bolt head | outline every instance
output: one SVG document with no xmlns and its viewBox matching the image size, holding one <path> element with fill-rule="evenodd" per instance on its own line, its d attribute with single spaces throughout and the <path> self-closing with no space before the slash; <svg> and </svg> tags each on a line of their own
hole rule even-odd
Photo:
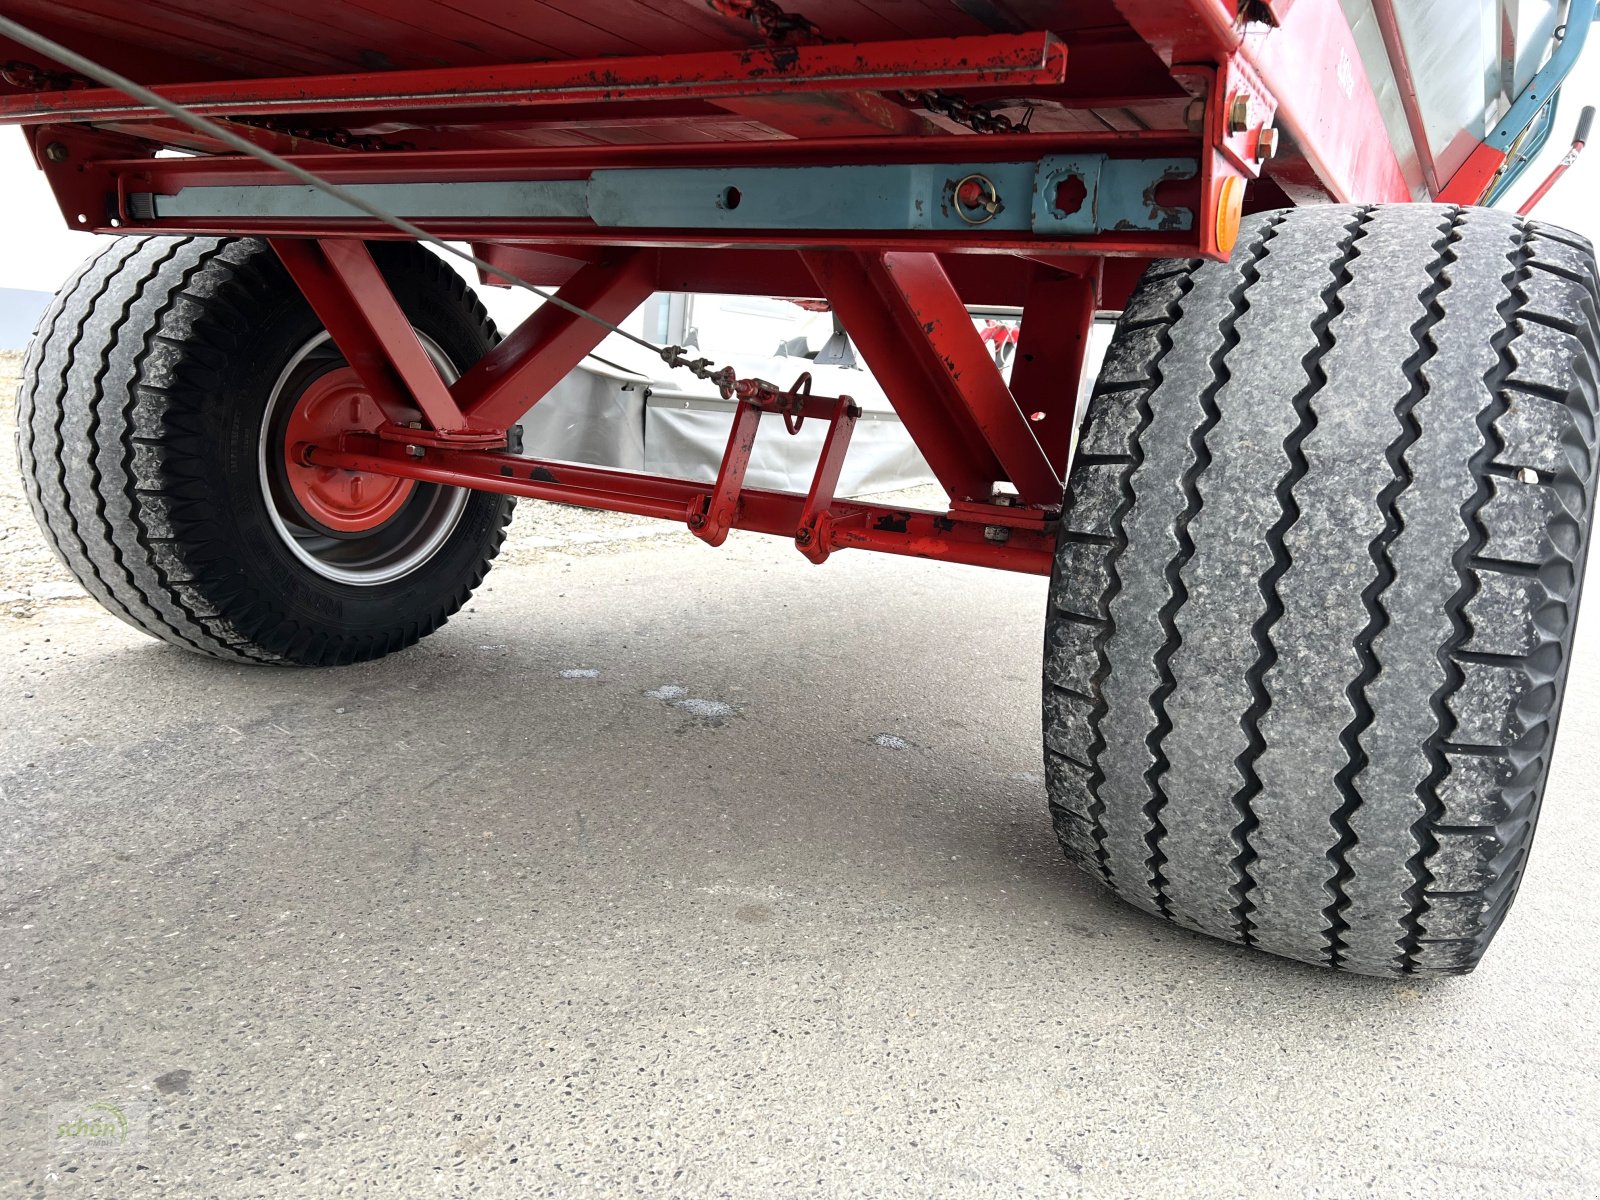
<svg viewBox="0 0 1600 1200">
<path fill-rule="evenodd" d="M 58 163 L 66 161 L 69 157 L 69 150 L 64 144 L 54 140 L 44 148 L 44 156 L 49 162 Z"/>
<path fill-rule="evenodd" d="M 425 453 L 424 448 L 420 446 L 407 444 L 404 451 L 411 457 L 422 458 Z"/>
<path fill-rule="evenodd" d="M 997 543 L 1003 543 L 1009 540 L 1011 530 L 1004 526 L 986 525 L 983 530 L 983 535 L 986 540 Z"/>
<path fill-rule="evenodd" d="M 1274 128 L 1264 128 L 1258 132 L 1256 137 L 1254 157 L 1259 161 L 1264 161 L 1272 158 L 1277 154 L 1279 143 L 1279 131 Z"/>
</svg>

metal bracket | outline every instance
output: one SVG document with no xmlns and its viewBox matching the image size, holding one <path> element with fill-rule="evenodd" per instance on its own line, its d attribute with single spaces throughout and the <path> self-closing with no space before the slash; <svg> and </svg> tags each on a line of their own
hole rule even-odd
<svg viewBox="0 0 1600 1200">
<path fill-rule="evenodd" d="M 832 425 L 822 447 L 813 481 L 799 516 L 795 536 L 796 546 L 814 562 L 823 562 L 833 547 L 818 534 L 826 521 L 854 425 L 861 411 L 848 396 L 824 401 L 811 395 L 811 375 L 804 372 L 786 392 L 757 380 L 741 380 L 732 428 L 713 491 L 693 505 L 688 524 L 695 535 L 713 546 L 721 545 L 738 520 L 743 486 L 761 417 L 765 413 L 781 414 L 788 434 L 796 434 L 807 417 L 828 421 Z"/>
<path fill-rule="evenodd" d="M 1251 180 L 1259 177 L 1266 162 L 1277 154 L 1280 136 L 1275 124 L 1279 104 L 1256 70 L 1240 54 L 1229 54 L 1219 66 L 1186 65 L 1173 68 L 1174 79 L 1195 96 L 1204 100 L 1203 132 L 1208 144 L 1218 150 L 1231 170 Z"/>
<path fill-rule="evenodd" d="M 1194 229 L 1199 187 L 1182 197 L 1187 203 L 1176 204 L 1162 194 L 1163 185 L 1198 179 L 1199 165 L 1195 158 L 1143 159 L 1112 159 L 1102 154 L 1046 157 L 1038 165 L 1032 199 L 1032 230 L 1037 233 L 1087 234 L 1105 230 L 1186 230 Z"/>
</svg>

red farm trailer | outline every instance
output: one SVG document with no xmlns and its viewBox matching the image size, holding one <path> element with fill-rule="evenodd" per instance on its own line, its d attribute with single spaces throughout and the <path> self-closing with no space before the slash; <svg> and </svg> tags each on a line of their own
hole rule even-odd
<svg viewBox="0 0 1600 1200">
<path fill-rule="evenodd" d="M 1309 962 L 1372 975 L 1468 972 L 1505 916 L 1523 873 L 1552 752 L 1594 502 L 1597 298 L 1592 247 L 1577 235 L 1491 208 L 1552 129 L 1558 88 L 1589 33 L 1595 0 L 649 0 L 266 0 L 229 6 L 192 0 L 3 0 L 0 120 L 21 126 L 70 226 L 111 236 L 60 292 L 35 335 L 20 396 L 20 463 L 40 524 L 77 579 L 113 613 L 155 637 L 234 663 L 337 665 L 398 651 L 442 625 L 485 576 L 518 495 L 683 522 L 713 547 L 736 528 L 789 538 L 811 560 L 864 549 L 1051 576 L 1044 651 L 1043 734 L 1049 805 L 1066 856 L 1133 904 L 1184 926 Z M 950 499 L 943 511 L 910 511 L 835 495 L 858 407 L 799 381 L 752 379 L 684 347 L 646 342 L 666 367 L 712 382 L 735 410 L 719 475 L 704 483 L 550 459 L 520 437 L 520 420 L 641 303 L 656 292 L 745 293 L 831 307 Z M 828 429 L 809 491 L 746 487 L 752 444 L 805 421 Z M 469 254 L 484 281 L 549 297 L 503 339 L 443 253 Z M 981 305 L 1023 312 L 1006 375 L 970 314 Z M 1085 412 L 1074 411 L 1092 321 L 1121 313 Z"/>
</svg>

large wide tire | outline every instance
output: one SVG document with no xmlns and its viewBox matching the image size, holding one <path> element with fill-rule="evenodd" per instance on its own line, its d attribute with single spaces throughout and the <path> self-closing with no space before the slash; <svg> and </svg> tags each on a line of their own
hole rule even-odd
<svg viewBox="0 0 1600 1200">
<path fill-rule="evenodd" d="M 359 532 L 324 526 L 307 514 L 281 480 L 285 422 L 298 401 L 346 365 L 270 247 L 256 239 L 124 237 L 108 244 L 79 270 L 46 313 L 29 350 L 19 395 L 18 442 L 23 476 L 37 519 L 61 559 L 89 592 L 114 614 L 153 637 L 225 660 L 326 666 L 371 659 L 411 644 L 446 622 L 481 580 L 503 539 L 513 502 L 489 493 L 391 483 L 393 504 Z M 373 245 L 377 265 L 443 371 L 459 373 L 495 343 L 496 333 L 477 297 L 436 257 L 415 244 Z"/>
<path fill-rule="evenodd" d="M 1594 498 L 1597 315 L 1596 268 L 1591 246 L 1571 233 L 1489 210 L 1412 205 L 1288 210 L 1250 218 L 1230 263 L 1164 261 L 1151 267 L 1124 313 L 1089 405 L 1067 493 L 1048 616 L 1044 695 L 1046 763 L 1054 821 L 1067 855 L 1132 903 L 1190 928 L 1308 962 L 1368 974 L 1463 973 L 1475 966 L 1512 902 L 1532 843 L 1568 667 Z"/>
</svg>

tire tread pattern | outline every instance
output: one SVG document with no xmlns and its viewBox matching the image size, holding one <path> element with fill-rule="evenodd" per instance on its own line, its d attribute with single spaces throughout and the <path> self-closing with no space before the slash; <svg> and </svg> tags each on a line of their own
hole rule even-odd
<svg viewBox="0 0 1600 1200">
<path fill-rule="evenodd" d="M 1231 264 L 1168 261 L 1153 265 L 1127 308 L 1088 406 L 1069 482 L 1045 636 L 1046 775 L 1054 823 L 1066 854 L 1135 905 L 1189 927 L 1309 962 L 1367 974 L 1462 973 L 1475 965 L 1511 904 L 1524 870 L 1549 764 L 1594 502 L 1600 289 L 1588 243 L 1538 223 L 1480 209 L 1412 205 L 1295 210 L 1250 218 Z"/>
</svg>

